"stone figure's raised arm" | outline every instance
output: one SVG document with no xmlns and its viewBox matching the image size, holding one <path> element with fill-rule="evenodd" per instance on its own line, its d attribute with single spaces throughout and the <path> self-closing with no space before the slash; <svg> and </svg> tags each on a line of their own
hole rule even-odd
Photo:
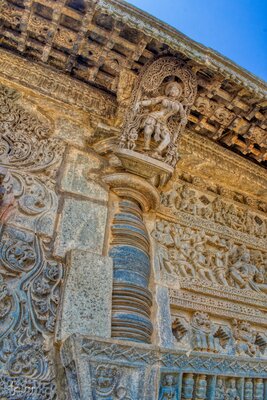
<svg viewBox="0 0 267 400">
<path fill-rule="evenodd" d="M 142 106 L 149 106 L 158 104 L 162 101 L 164 97 L 163 96 L 159 96 L 159 97 L 154 98 L 141 101 L 137 102 L 135 106 L 136 111 L 138 111 L 141 105 Z"/>
</svg>

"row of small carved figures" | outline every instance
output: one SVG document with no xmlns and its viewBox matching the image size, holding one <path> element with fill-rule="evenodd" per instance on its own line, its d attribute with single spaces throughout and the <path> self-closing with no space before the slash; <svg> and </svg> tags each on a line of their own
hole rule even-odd
<svg viewBox="0 0 267 400">
<path fill-rule="evenodd" d="M 172 332 L 175 339 L 178 344 L 181 343 L 183 347 L 187 344 L 192 350 L 216 353 L 221 353 L 233 355 L 256 357 L 264 356 L 267 344 L 267 332 L 259 332 L 251 326 L 250 322 L 234 320 L 231 322 L 231 326 L 223 325 L 219 325 L 212 322 L 209 315 L 203 312 L 195 312 L 192 317 L 189 323 L 184 317 L 180 316 L 174 318 L 172 324 Z"/>
<path fill-rule="evenodd" d="M 213 399 L 216 400 L 240 400 L 244 398 L 246 400 L 265 400 L 264 393 L 264 380 L 261 378 L 252 379 L 246 377 L 243 383 L 239 378 L 218 376 L 207 376 L 202 374 L 185 373 L 182 378 L 181 391 L 179 385 L 178 373 L 162 373 L 159 395 L 159 400 L 180 400 L 181 398 L 184 400 L 206 400 L 211 398 L 208 394 L 214 392 Z"/>
<path fill-rule="evenodd" d="M 266 281 L 267 267 L 267 253 L 256 250 L 250 250 L 244 245 L 237 245 L 230 239 L 219 238 L 219 236 L 206 234 L 204 230 L 196 230 L 167 222 L 159 219 L 156 224 L 156 228 L 151 234 L 158 243 L 157 250 L 157 255 L 159 260 L 161 271 L 171 275 L 177 275 L 183 277 L 197 278 L 209 282 L 226 286 L 232 286 L 241 289 L 246 289 L 260 292 L 267 293 L 267 285 Z"/>
<path fill-rule="evenodd" d="M 170 207 L 175 210 L 185 212 L 214 222 L 231 228 L 238 231 L 259 237 L 266 238 L 267 236 L 267 221 L 258 215 L 248 210 L 236 206 L 232 203 L 224 201 L 219 196 L 212 199 L 201 193 L 191 189 L 186 183 L 185 185 L 178 186 L 173 190 L 162 195 L 161 204 L 167 207 Z"/>
<path fill-rule="evenodd" d="M 180 181 L 179 181 L 173 185 L 172 190 L 176 190 L 180 188 L 183 184 L 187 184 L 189 187 L 193 184 L 192 188 L 203 192 L 207 192 L 208 195 L 216 196 L 220 196 L 225 199 L 231 202 L 236 202 L 246 206 L 251 207 L 263 213 L 267 213 L 267 203 L 261 200 L 251 197 L 246 194 L 230 190 L 229 188 L 218 185 L 205 180 L 202 178 L 197 176 L 193 176 L 187 172 L 182 172 L 178 177 Z"/>
</svg>

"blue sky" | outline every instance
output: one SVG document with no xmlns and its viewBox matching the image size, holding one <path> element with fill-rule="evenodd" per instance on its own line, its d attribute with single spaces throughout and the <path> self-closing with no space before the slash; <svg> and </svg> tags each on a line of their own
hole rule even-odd
<svg viewBox="0 0 267 400">
<path fill-rule="evenodd" d="M 128 0 L 128 2 L 151 14 L 174 27 L 191 38 L 217 51 L 266 81 L 267 81 L 267 0 Z"/>
</svg>

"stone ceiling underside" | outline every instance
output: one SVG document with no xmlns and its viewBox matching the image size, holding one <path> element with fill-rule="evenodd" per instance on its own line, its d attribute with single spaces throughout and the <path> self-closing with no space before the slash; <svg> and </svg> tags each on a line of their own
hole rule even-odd
<svg viewBox="0 0 267 400">
<path fill-rule="evenodd" d="M 28 59 L 65 73 L 89 85 L 97 87 L 103 90 L 116 100 L 120 74 L 124 70 L 132 70 L 136 75 L 145 63 L 158 55 L 167 54 L 175 55 L 191 66 L 197 72 L 198 84 L 198 95 L 189 117 L 187 128 L 209 138 L 265 167 L 267 166 L 267 87 L 265 83 L 215 52 L 192 41 L 172 28 L 124 3 L 116 0 L 109 1 L 105 0 L 92 1 L 84 0 L 0 0 L 0 43 L 2 47 L 17 53 Z"/>
</svg>

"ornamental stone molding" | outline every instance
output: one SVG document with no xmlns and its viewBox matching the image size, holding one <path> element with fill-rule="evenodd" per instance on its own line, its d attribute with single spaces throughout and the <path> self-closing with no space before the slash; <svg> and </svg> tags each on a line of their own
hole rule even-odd
<svg viewBox="0 0 267 400">
<path fill-rule="evenodd" d="M 174 29 L 122 1 L 114 0 L 77 0 L 55 1 L 0 0 L 0 58 L 0 339 L 0 399 L 8 400 L 267 400 L 267 262 L 266 83 L 209 49 L 192 41 Z"/>
</svg>

